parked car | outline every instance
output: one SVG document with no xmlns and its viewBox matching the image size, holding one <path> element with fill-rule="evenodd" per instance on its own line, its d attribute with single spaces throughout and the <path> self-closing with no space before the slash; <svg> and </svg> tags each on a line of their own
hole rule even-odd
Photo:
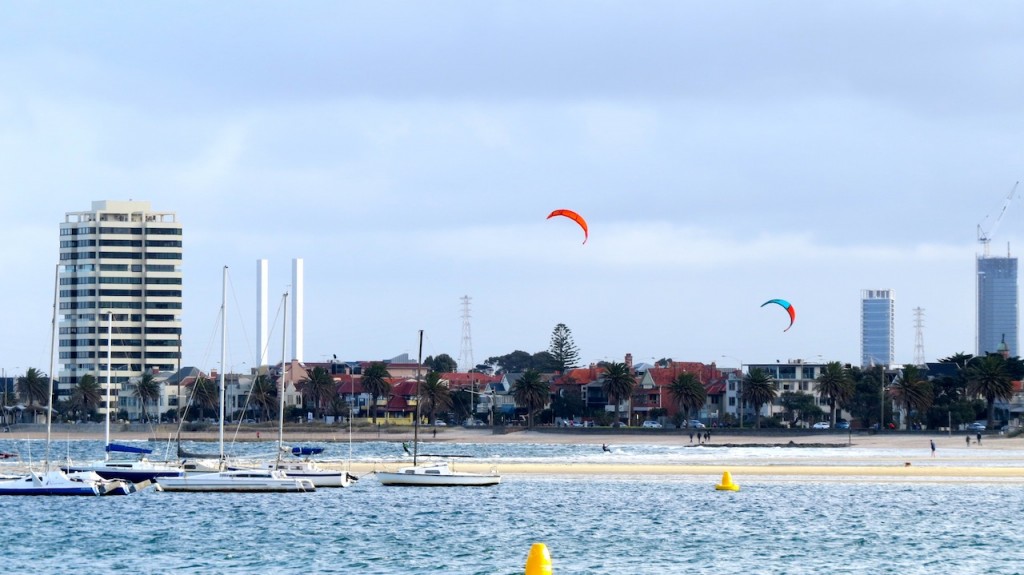
<svg viewBox="0 0 1024 575">
<path fill-rule="evenodd" d="M 975 421 L 967 426 L 967 430 L 972 431 L 985 431 L 987 428 L 987 422 L 983 421 Z"/>
<path fill-rule="evenodd" d="M 847 421 L 838 421 L 836 425 L 836 429 L 849 429 L 851 424 Z"/>
<path fill-rule="evenodd" d="M 443 427 L 447 426 L 447 423 L 443 421 L 439 420 L 438 420 L 432 424 L 436 427 Z"/>
<path fill-rule="evenodd" d="M 647 428 L 652 428 L 659 429 L 663 426 L 658 422 L 654 420 L 645 420 L 642 425 L 642 427 Z"/>
<path fill-rule="evenodd" d="M 700 421 L 698 420 L 690 420 L 688 423 L 688 427 L 693 428 L 698 428 L 698 429 L 707 427 Z"/>
<path fill-rule="evenodd" d="M 812 425 L 812 429 L 819 430 L 826 430 L 830 428 L 830 423 L 826 421 L 821 421 L 823 422 L 818 422 Z"/>
<path fill-rule="evenodd" d="M 627 427 L 628 425 L 626 422 L 618 421 L 615 422 L 610 425 L 614 428 L 616 428 Z"/>
</svg>

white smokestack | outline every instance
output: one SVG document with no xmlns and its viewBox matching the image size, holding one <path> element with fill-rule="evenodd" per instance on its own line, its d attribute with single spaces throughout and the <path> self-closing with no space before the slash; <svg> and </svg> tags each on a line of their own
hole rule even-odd
<svg viewBox="0 0 1024 575">
<path fill-rule="evenodd" d="M 268 320 L 268 259 L 261 259 L 257 261 L 257 337 L 259 348 L 259 358 L 260 366 L 268 365 L 268 343 L 269 339 Z"/>
<path fill-rule="evenodd" d="M 293 275 L 292 280 L 293 290 L 292 305 L 293 309 L 292 318 L 292 340 L 293 348 L 292 359 L 303 362 L 303 345 L 304 313 L 303 309 L 304 303 L 304 266 L 302 258 L 297 258 L 293 260 Z"/>
</svg>

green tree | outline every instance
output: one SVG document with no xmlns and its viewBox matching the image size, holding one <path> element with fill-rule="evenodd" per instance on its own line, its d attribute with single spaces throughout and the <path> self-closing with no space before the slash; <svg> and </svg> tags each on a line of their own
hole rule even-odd
<svg viewBox="0 0 1024 575">
<path fill-rule="evenodd" d="M 160 394 L 160 384 L 155 380 L 155 376 L 149 370 L 141 375 L 134 384 L 133 395 L 140 401 L 142 422 L 148 422 L 147 404 L 158 401 Z"/>
<path fill-rule="evenodd" d="M 435 357 L 429 356 L 424 360 L 424 366 L 430 371 L 434 371 L 440 373 L 452 373 L 457 371 L 457 363 L 450 355 L 442 353 Z"/>
<path fill-rule="evenodd" d="M 551 404 L 553 415 L 565 419 L 573 419 L 584 416 L 587 411 L 587 406 L 578 387 L 575 386 L 571 387 L 563 387 L 560 392 L 555 394 Z"/>
<path fill-rule="evenodd" d="M 579 360 L 579 352 L 573 340 L 571 330 L 564 323 L 559 323 L 554 329 L 551 338 L 548 352 L 549 352 L 553 360 L 555 368 L 559 372 L 564 373 L 568 370 L 574 368 Z"/>
<path fill-rule="evenodd" d="M 794 423 L 798 416 L 800 420 L 806 421 L 819 418 L 824 413 L 818 404 L 814 396 L 803 392 L 785 391 L 779 397 L 779 403 L 783 408 L 786 414 L 786 420 Z"/>
<path fill-rule="evenodd" d="M 316 367 L 297 383 L 295 388 L 303 394 L 304 400 L 308 399 L 314 413 L 314 418 L 318 419 L 322 416 L 324 408 L 337 394 L 337 387 L 328 370 L 322 367 Z"/>
<path fill-rule="evenodd" d="M 71 399 L 71 405 L 73 410 L 80 415 L 88 415 L 95 411 L 98 407 L 101 401 L 101 389 L 94 376 L 90 374 L 85 374 L 78 378 L 78 381 L 72 390 Z"/>
<path fill-rule="evenodd" d="M 835 428 L 837 416 L 837 407 L 840 407 L 852 397 L 854 390 L 853 384 L 847 371 L 839 361 L 832 361 L 825 364 L 817 379 L 817 390 L 819 397 L 827 400 L 829 407 L 829 414 L 831 426 Z"/>
<path fill-rule="evenodd" d="M 190 403 L 200 411 L 200 417 L 205 417 L 209 416 L 209 412 L 215 413 L 218 411 L 220 403 L 219 394 L 219 383 L 215 382 L 204 376 L 199 376 L 191 383 Z"/>
<path fill-rule="evenodd" d="M 615 422 L 620 421 L 620 417 L 619 406 L 624 399 L 631 397 L 636 384 L 636 377 L 625 363 L 615 362 L 610 362 L 604 367 L 604 371 L 602 379 L 602 388 L 610 400 L 615 406 Z"/>
<path fill-rule="evenodd" d="M 527 369 L 513 384 L 510 391 L 517 404 L 527 408 L 528 428 L 533 428 L 533 413 L 546 405 L 550 398 L 550 388 L 548 383 L 542 380 L 540 372 L 533 369 Z"/>
<path fill-rule="evenodd" d="M 547 351 L 538 352 L 532 355 L 520 350 L 516 350 L 508 355 L 491 357 L 487 359 L 487 364 L 498 367 L 493 371 L 498 374 L 517 373 L 521 373 L 528 369 L 533 369 L 543 373 L 555 371 L 557 369 L 555 360 L 551 354 Z"/>
<path fill-rule="evenodd" d="M 361 382 L 364 392 L 370 395 L 370 410 L 372 418 L 372 423 L 376 425 L 377 412 L 378 408 L 377 403 L 378 398 L 386 397 L 390 394 L 392 387 L 391 383 L 387 379 L 391 377 L 384 362 L 373 362 L 364 369 L 362 375 Z"/>
<path fill-rule="evenodd" d="M 882 366 L 876 366 L 866 371 L 855 367 L 850 370 L 850 376 L 854 384 L 854 391 L 847 403 L 846 408 L 854 418 L 858 419 L 864 428 L 869 428 L 872 421 L 878 421 L 874 418 L 881 417 L 882 390 L 881 386 L 884 376 Z"/>
<path fill-rule="evenodd" d="M 905 408 L 906 416 L 904 423 L 905 429 L 911 429 L 912 412 L 917 411 L 923 414 L 932 403 L 933 395 L 931 383 L 924 379 L 919 368 L 911 364 L 907 364 L 902 367 L 901 372 L 889 387 L 892 397 Z"/>
<path fill-rule="evenodd" d="M 992 427 L 994 420 L 994 405 L 996 399 L 1009 400 L 1013 394 L 1012 382 L 1006 367 L 1006 362 L 1002 356 L 995 354 L 991 354 L 984 357 L 978 358 L 970 364 L 967 371 L 968 375 L 968 393 L 983 397 L 986 402 L 987 424 Z"/>
<path fill-rule="evenodd" d="M 48 396 L 49 378 L 47 376 L 35 368 L 30 367 L 23 376 L 18 377 L 16 381 L 16 388 L 18 393 L 23 400 L 27 401 L 29 406 L 33 406 L 37 402 L 43 405 L 49 405 L 49 400 Z"/>
<path fill-rule="evenodd" d="M 436 420 L 436 416 L 439 411 L 446 411 L 452 408 L 453 403 L 449 388 L 443 383 L 440 372 L 429 371 L 419 387 L 420 401 L 423 402 L 420 408 L 425 408 L 429 416 L 428 420 L 432 426 Z"/>
<path fill-rule="evenodd" d="M 766 404 L 771 404 L 775 399 L 777 395 L 773 377 L 761 368 L 754 367 L 745 375 L 744 380 L 742 396 L 743 400 L 750 403 L 754 406 L 756 415 L 755 425 L 759 430 L 761 426 L 761 407 Z"/>
<path fill-rule="evenodd" d="M 268 421 L 275 418 L 278 412 L 280 399 L 278 392 L 278 387 L 272 382 L 267 374 L 263 373 L 256 376 L 253 382 L 251 390 L 251 399 L 254 405 L 260 410 L 262 415 L 261 420 Z"/>
<path fill-rule="evenodd" d="M 681 372 L 671 382 L 669 386 L 669 393 L 672 399 L 681 410 L 688 415 L 697 410 L 705 403 L 707 396 L 706 390 L 695 374 L 687 372 Z"/>
</svg>

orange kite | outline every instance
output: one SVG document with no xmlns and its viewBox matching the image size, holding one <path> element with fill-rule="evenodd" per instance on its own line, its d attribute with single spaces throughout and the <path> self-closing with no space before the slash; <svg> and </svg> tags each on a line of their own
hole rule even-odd
<svg viewBox="0 0 1024 575">
<path fill-rule="evenodd" d="M 584 218 L 574 211 L 566 209 L 556 209 L 547 216 L 547 219 L 557 216 L 562 216 L 573 220 L 583 229 L 585 236 L 583 244 L 586 243 L 589 236 L 588 227 Z"/>
</svg>

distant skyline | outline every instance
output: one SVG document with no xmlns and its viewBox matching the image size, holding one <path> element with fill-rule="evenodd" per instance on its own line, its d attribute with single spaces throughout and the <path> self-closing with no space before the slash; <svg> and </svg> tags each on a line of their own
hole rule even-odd
<svg viewBox="0 0 1024 575">
<path fill-rule="evenodd" d="M 795 359 L 858 362 L 860 355 L 860 291 L 882 286 L 899 294 L 894 311 L 895 363 L 914 361 L 914 308 L 923 307 L 925 360 L 976 350 L 975 273 L 979 227 L 988 230 L 1024 169 L 1020 62 L 1024 61 L 1024 5 L 1011 2 L 675 2 L 622 3 L 452 0 L 425 4 L 385 2 L 91 4 L 9 4 L 0 25 L 0 151 L 1 269 L 0 366 L 7 374 L 48 367 L 53 267 L 57 260 L 58 226 L 66 212 L 90 209 L 91 201 L 136 199 L 177 214 L 184 229 L 184 363 L 208 370 L 218 364 L 215 334 L 222 265 L 230 266 L 231 368 L 256 363 L 256 260 L 268 258 L 270 303 L 289 286 L 291 259 L 305 261 L 305 360 L 380 359 L 417 352 L 417 330 L 425 330 L 423 356 L 461 353 L 461 296 L 470 295 L 474 361 L 513 352 L 546 350 L 555 325 L 569 326 L 583 363 L 605 360 L 649 362 L 662 358 L 729 364 Z M 1015 254 L 1023 245 L 1024 204 L 1011 200 L 989 246 L 993 255 Z M 590 224 L 586 245 L 573 221 L 545 217 L 559 207 L 577 210 Z M 786 298 L 798 312 L 791 330 L 779 310 L 759 307 L 770 298 Z"/>
</svg>

